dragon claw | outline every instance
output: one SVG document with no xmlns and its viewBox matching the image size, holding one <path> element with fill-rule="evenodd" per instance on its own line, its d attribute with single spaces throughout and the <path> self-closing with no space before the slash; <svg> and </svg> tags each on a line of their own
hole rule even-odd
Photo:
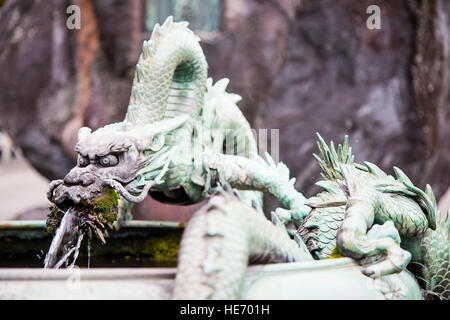
<svg viewBox="0 0 450 320">
<path fill-rule="evenodd" d="M 371 265 L 366 268 L 362 269 L 361 272 L 365 275 L 371 278 L 379 278 L 379 277 L 395 273 L 399 273 L 403 270 L 396 268 L 389 259 L 384 260 L 384 261 Z"/>
<path fill-rule="evenodd" d="M 391 254 L 384 260 L 380 262 L 375 263 L 361 270 L 363 274 L 372 278 L 376 278 L 378 277 L 401 272 L 404 270 L 411 259 L 411 255 L 409 252 L 398 247 L 391 249 Z"/>
</svg>

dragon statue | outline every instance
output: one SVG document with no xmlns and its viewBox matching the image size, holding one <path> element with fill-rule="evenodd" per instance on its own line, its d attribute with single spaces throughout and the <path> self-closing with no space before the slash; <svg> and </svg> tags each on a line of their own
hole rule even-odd
<svg viewBox="0 0 450 320">
<path fill-rule="evenodd" d="M 131 204 L 141 202 L 149 195 L 158 201 L 180 205 L 193 204 L 209 198 L 208 203 L 192 217 L 184 233 L 180 248 L 176 281 L 173 297 L 177 299 L 222 299 L 239 298 L 249 263 L 299 262 L 346 256 L 363 262 L 362 272 L 369 277 L 381 277 L 403 271 L 412 259 L 421 265 L 421 273 L 426 289 L 448 299 L 449 293 L 448 241 L 449 219 L 439 217 L 433 193 L 428 185 L 424 192 L 413 186 L 410 180 L 399 169 L 395 169 L 397 180 L 370 163 L 359 165 L 354 162 L 347 140 L 337 151 L 318 137 L 319 149 L 323 158 L 316 157 L 323 172 L 323 181 L 317 182 L 325 191 L 307 200 L 294 186 L 295 179 L 290 179 L 288 168 L 282 163 L 275 163 L 267 153 L 265 160 L 258 155 L 255 138 L 248 123 L 236 104 L 241 96 L 225 92 L 229 79 L 218 80 L 215 84 L 207 76 L 207 64 L 197 36 L 187 28 L 188 22 L 174 22 L 170 16 L 162 25 L 156 25 L 149 41 L 144 41 L 136 70 L 127 113 L 123 121 L 108 125 L 95 131 L 85 127 L 79 130 L 77 143 L 78 163 L 64 178 L 50 182 L 48 197 L 55 205 L 47 221 L 48 227 L 57 227 L 63 215 L 71 208 L 80 217 L 87 232 L 95 234 L 105 243 L 103 233 L 107 226 L 111 228 L 117 219 L 130 219 Z M 262 207 L 262 193 L 270 194 L 284 206 L 271 213 L 271 222 L 265 216 Z"/>
</svg>

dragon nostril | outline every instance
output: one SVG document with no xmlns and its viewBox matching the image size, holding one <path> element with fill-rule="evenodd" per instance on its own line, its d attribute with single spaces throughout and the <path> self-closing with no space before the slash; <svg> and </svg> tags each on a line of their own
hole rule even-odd
<svg viewBox="0 0 450 320">
<path fill-rule="evenodd" d="M 94 176 L 90 174 L 86 174 L 81 177 L 81 182 L 83 186 L 87 186 L 92 184 L 93 182 L 94 184 L 95 178 Z"/>
<path fill-rule="evenodd" d="M 80 185 L 86 186 L 90 185 L 95 182 L 95 177 L 92 175 L 88 173 L 81 174 L 75 173 L 70 173 L 66 175 L 64 179 L 64 183 L 67 185 Z"/>
<path fill-rule="evenodd" d="M 81 181 L 79 176 L 77 175 L 73 175 L 69 174 L 65 176 L 63 180 L 64 182 L 64 184 L 71 185 L 75 185 L 80 183 Z"/>
</svg>

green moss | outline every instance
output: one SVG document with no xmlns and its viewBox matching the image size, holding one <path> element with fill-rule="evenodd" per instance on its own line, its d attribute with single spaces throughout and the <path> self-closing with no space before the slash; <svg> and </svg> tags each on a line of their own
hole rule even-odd
<svg viewBox="0 0 450 320">
<path fill-rule="evenodd" d="M 330 257 L 327 259 L 331 259 L 342 258 L 345 257 L 341 254 L 339 249 L 337 245 L 336 245 L 332 251 Z"/>
<path fill-rule="evenodd" d="M 108 186 L 106 187 L 105 188 L 105 194 L 102 196 L 98 198 L 93 201 L 93 206 L 96 212 L 108 213 L 110 211 L 114 205 L 118 205 L 119 196 L 115 190 Z"/>
<path fill-rule="evenodd" d="M 109 186 L 105 188 L 105 194 L 102 196 L 94 200 L 92 204 L 95 214 L 99 217 L 101 222 L 110 223 L 115 222 L 118 218 L 118 209 L 117 211 L 119 196 L 115 190 Z"/>
<path fill-rule="evenodd" d="M 169 261 L 176 260 L 178 254 L 180 243 L 180 234 L 178 233 L 172 232 L 160 238 L 151 238 L 145 241 L 144 246 L 141 252 L 147 255 L 151 255 L 155 261 Z"/>
</svg>

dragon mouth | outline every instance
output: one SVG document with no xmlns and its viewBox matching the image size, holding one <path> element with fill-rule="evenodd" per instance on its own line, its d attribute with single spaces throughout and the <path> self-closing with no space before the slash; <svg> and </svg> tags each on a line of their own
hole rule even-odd
<svg viewBox="0 0 450 320">
<path fill-rule="evenodd" d="M 66 185 L 60 180 L 51 183 L 48 194 L 49 200 L 54 203 L 47 218 L 46 225 L 48 233 L 56 231 L 60 224 L 63 217 L 69 210 L 77 216 L 78 220 L 78 225 L 82 231 L 88 234 L 90 239 L 93 233 L 105 244 L 104 232 L 107 228 L 112 229 L 114 223 L 118 218 L 118 203 L 119 195 L 113 188 L 107 185 L 98 183 L 85 187 L 78 185 Z"/>
<path fill-rule="evenodd" d="M 143 201 L 150 189 L 157 182 L 153 181 L 149 181 L 140 186 L 137 184 L 138 178 L 134 177 L 127 179 L 119 179 L 115 178 L 101 179 L 97 177 L 84 183 L 74 184 L 66 183 L 66 180 L 55 180 L 50 183 L 47 195 L 48 199 L 54 204 L 50 209 L 50 213 L 47 218 L 46 225 L 48 232 L 54 232 L 60 226 L 62 219 L 67 212 L 72 212 L 78 219 L 78 225 L 83 232 L 88 234 L 90 239 L 93 233 L 105 244 L 103 233 L 107 228 L 112 229 L 114 223 L 118 218 L 118 202 L 119 196 L 131 202 L 136 203 Z"/>
<path fill-rule="evenodd" d="M 141 202 L 147 196 L 150 189 L 156 182 L 150 181 L 141 187 L 133 187 L 136 177 L 127 181 L 112 178 L 103 180 L 98 179 L 93 183 L 87 186 L 80 184 L 73 185 L 64 183 L 64 180 L 57 180 L 50 183 L 49 190 L 47 194 L 48 199 L 54 204 L 50 209 L 51 211 L 47 219 L 46 225 L 49 232 L 53 232 L 57 229 L 61 222 L 62 217 L 70 210 L 75 213 L 79 220 L 80 225 L 87 227 L 86 231 L 90 233 L 95 233 L 100 240 L 105 243 L 103 232 L 108 226 L 111 230 L 113 224 L 118 218 L 118 202 L 119 196 L 131 202 L 136 203 Z"/>
<path fill-rule="evenodd" d="M 98 198 L 102 196 L 111 188 L 120 195 L 129 193 L 132 196 L 139 196 L 142 192 L 142 190 L 135 190 L 129 186 L 135 179 L 133 178 L 126 181 L 114 178 L 105 180 L 97 179 L 95 183 L 85 186 L 81 184 L 68 184 L 64 183 L 64 180 L 56 180 L 51 182 L 47 196 L 49 200 L 62 210 L 66 210 L 70 207 L 81 205 L 85 206 L 90 205 Z M 130 187 L 131 191 L 127 191 Z"/>
</svg>

